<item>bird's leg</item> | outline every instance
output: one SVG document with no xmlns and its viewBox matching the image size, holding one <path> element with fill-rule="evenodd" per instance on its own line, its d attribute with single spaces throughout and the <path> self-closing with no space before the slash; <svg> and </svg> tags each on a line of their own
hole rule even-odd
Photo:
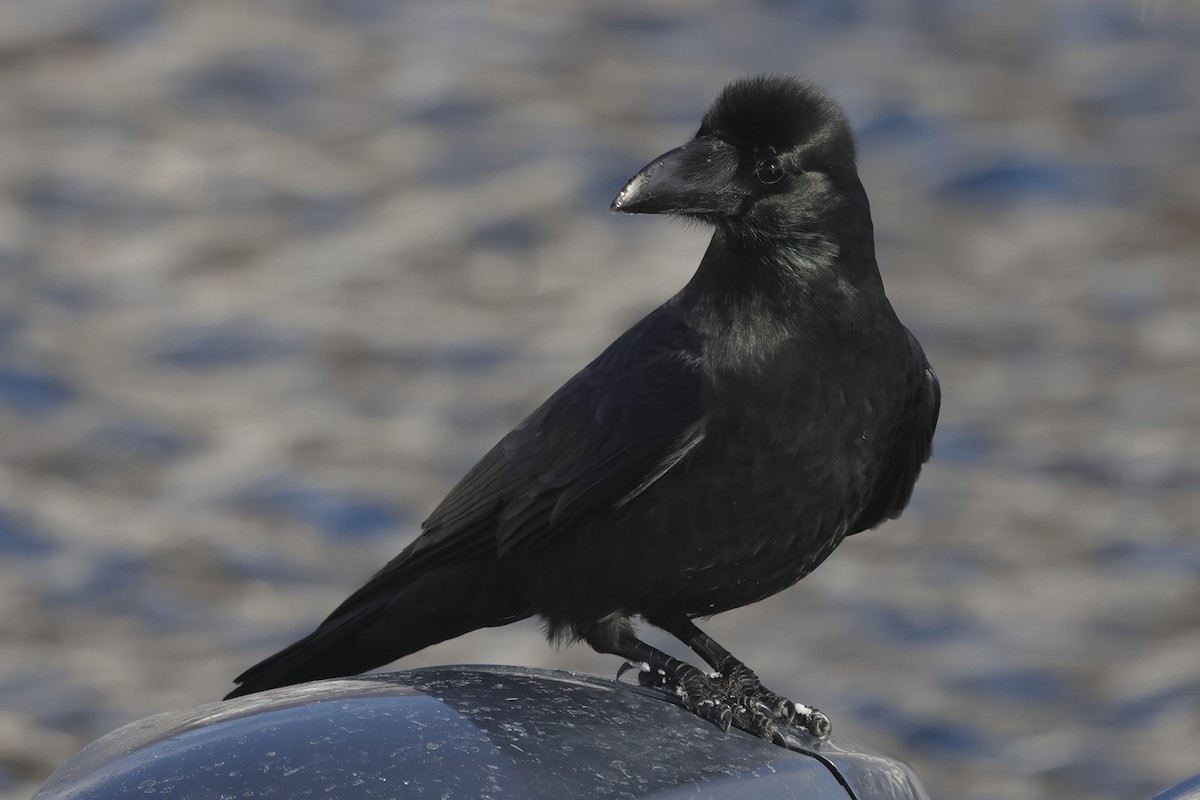
<svg viewBox="0 0 1200 800">
<path fill-rule="evenodd" d="M 831 724 L 827 716 L 815 708 L 796 703 L 767 689 L 752 670 L 704 632 L 685 616 L 647 619 L 650 623 L 667 631 L 686 644 L 717 672 L 716 682 L 732 698 L 744 705 L 762 712 L 789 725 L 799 725 L 818 738 L 826 738 L 831 730 Z"/>
<path fill-rule="evenodd" d="M 763 710 L 733 698 L 724 688 L 715 684 L 697 667 L 674 658 L 636 638 L 627 617 L 610 617 L 593 623 L 584 634 L 586 641 L 599 652 L 617 655 L 638 666 L 642 673 L 653 677 L 643 684 L 672 688 L 682 701 L 685 708 L 727 732 L 731 726 L 784 746 L 785 740 L 774 719 Z"/>
</svg>

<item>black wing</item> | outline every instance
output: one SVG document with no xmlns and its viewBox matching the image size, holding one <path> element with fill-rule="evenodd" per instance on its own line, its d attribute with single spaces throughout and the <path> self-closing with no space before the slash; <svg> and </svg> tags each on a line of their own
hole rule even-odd
<svg viewBox="0 0 1200 800">
<path fill-rule="evenodd" d="M 362 672 L 433 643 L 474 628 L 522 618 L 530 612 L 522 606 L 505 606 L 501 597 L 485 621 L 471 605 L 472 593 L 443 592 L 444 585 L 483 578 L 478 565 L 503 553 L 537 547 L 565 531 L 573 520 L 589 511 L 622 504 L 643 491 L 685 457 L 702 440 L 709 383 L 702 367 L 700 337 L 663 307 L 634 326 L 503 439 L 455 487 L 424 524 L 424 533 L 342 604 L 313 633 L 241 674 L 230 697 L 307 680 Z"/>
<path fill-rule="evenodd" d="M 939 415 L 941 396 L 939 381 L 933 369 L 929 365 L 915 337 L 906 330 L 915 356 L 921 366 L 920 371 L 914 371 L 914 380 L 883 455 L 883 471 L 866 507 L 849 530 L 849 535 L 875 527 L 886 520 L 899 517 L 907 505 L 922 467 L 932 454 L 932 441 Z"/>
<path fill-rule="evenodd" d="M 621 504 L 640 493 L 688 454 L 703 439 L 708 380 L 702 368 L 700 336 L 662 307 L 635 325 L 514 429 L 473 467 L 423 524 L 423 534 L 371 581 L 440 563 L 536 547 L 554 537 L 580 515 L 597 508 Z"/>
</svg>

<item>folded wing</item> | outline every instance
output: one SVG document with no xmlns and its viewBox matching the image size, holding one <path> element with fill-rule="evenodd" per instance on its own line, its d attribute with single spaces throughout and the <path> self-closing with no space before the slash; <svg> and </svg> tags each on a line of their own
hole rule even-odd
<svg viewBox="0 0 1200 800">
<path fill-rule="evenodd" d="M 359 591 L 368 593 L 374 583 L 449 562 L 503 554 L 539 546 L 566 532 L 580 516 L 627 502 L 681 461 L 703 438 L 709 383 L 702 366 L 700 336 L 662 307 L 628 331 L 510 432 L 472 468 L 425 521 L 421 535 Z"/>
</svg>

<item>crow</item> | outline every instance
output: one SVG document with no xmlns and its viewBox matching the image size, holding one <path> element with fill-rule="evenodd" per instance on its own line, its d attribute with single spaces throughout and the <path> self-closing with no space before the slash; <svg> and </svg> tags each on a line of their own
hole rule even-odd
<svg viewBox="0 0 1200 800">
<path fill-rule="evenodd" d="M 857 173 L 853 133 L 840 107 L 812 83 L 791 76 L 765 75 L 737 79 L 720 93 L 691 141 L 656 158 L 631 178 L 610 206 L 613 212 L 670 215 L 712 227 L 712 240 L 692 279 L 676 294 L 627 331 L 512 430 L 469 471 L 426 520 L 420 535 L 306 637 L 244 672 L 228 698 L 300 682 L 361 673 L 471 630 L 539 616 L 552 643 L 583 641 L 642 670 L 641 682 L 674 690 L 686 708 L 728 731 L 730 725 L 779 744 L 786 726 L 801 726 L 820 738 L 831 730 L 826 715 L 770 692 L 747 666 L 702 632 L 692 621 L 764 599 L 794 584 L 823 562 L 844 539 L 902 514 L 930 449 L 940 405 L 940 385 L 916 338 L 901 324 L 887 299 L 877 266 L 868 199 Z M 635 617 L 680 639 L 712 669 L 706 672 L 647 644 L 635 636 Z"/>
</svg>

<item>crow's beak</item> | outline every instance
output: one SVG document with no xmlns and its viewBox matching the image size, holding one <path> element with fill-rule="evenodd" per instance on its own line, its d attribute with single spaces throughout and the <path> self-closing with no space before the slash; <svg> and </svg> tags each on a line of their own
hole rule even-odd
<svg viewBox="0 0 1200 800">
<path fill-rule="evenodd" d="M 747 193 L 736 181 L 739 160 L 737 151 L 733 146 L 715 137 L 703 136 L 660 156 L 635 174 L 612 202 L 610 211 L 628 213 L 664 213 L 730 216 L 738 212 Z"/>
</svg>

